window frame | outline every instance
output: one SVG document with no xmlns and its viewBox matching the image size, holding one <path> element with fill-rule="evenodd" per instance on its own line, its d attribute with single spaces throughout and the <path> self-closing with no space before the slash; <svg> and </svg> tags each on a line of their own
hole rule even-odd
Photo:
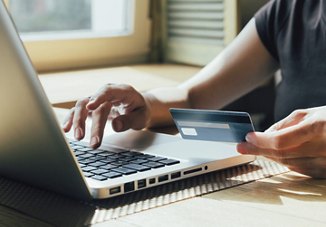
<svg viewBox="0 0 326 227">
<path fill-rule="evenodd" d="M 150 33 L 149 0 L 135 1 L 137 0 L 128 0 L 133 8 L 133 17 L 132 32 L 129 34 L 125 34 L 120 36 L 102 37 L 104 36 L 94 37 L 62 39 L 63 38 L 48 40 L 29 40 L 23 41 L 26 49 L 30 56 L 36 70 L 43 73 L 45 72 L 98 67 L 115 65 L 139 63 L 147 61 L 150 50 Z M 9 0 L 4 0 L 7 5 Z"/>
</svg>

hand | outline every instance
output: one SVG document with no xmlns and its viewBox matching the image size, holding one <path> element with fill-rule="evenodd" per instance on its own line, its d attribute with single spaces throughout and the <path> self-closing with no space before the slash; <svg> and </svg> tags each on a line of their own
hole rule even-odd
<svg viewBox="0 0 326 227">
<path fill-rule="evenodd" d="M 65 121 L 63 128 L 65 132 L 69 132 L 74 127 L 74 135 L 77 140 L 83 139 L 85 135 L 85 123 L 88 115 L 91 114 L 92 118 L 91 138 L 90 145 L 95 148 L 101 145 L 105 126 L 108 119 L 112 120 L 112 127 L 115 131 L 120 132 L 130 129 L 141 129 L 146 127 L 149 118 L 150 112 L 149 104 L 148 104 L 143 96 L 132 87 L 127 85 L 122 85 L 108 84 L 91 97 L 82 99 L 77 102 L 74 108 L 72 108 Z M 116 107 L 123 107 L 123 113 L 113 113 Z"/>
<path fill-rule="evenodd" d="M 287 117 L 274 125 L 265 132 L 257 132 L 249 133 L 246 137 L 247 142 L 242 143 L 237 146 L 238 152 L 244 154 L 262 155 L 285 165 L 291 170 L 316 178 L 326 178 L 326 106 L 295 111 Z"/>
</svg>

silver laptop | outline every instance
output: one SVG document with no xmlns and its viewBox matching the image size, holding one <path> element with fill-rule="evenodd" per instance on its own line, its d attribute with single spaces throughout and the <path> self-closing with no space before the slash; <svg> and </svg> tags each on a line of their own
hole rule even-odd
<svg viewBox="0 0 326 227">
<path fill-rule="evenodd" d="M 55 116 L 51 106 L 42 88 L 35 71 L 3 2 L 0 0 L 0 106 L 0 175 L 46 189 L 77 198 L 86 199 L 96 198 L 101 199 L 116 196 L 209 172 L 251 162 L 256 157 L 240 155 L 236 152 L 235 145 L 214 142 L 194 141 L 183 140 L 177 136 L 173 136 L 143 131 L 129 131 L 122 133 L 112 133 L 105 136 L 103 145 L 97 150 L 88 149 L 86 142 L 70 141 L 63 132 Z"/>
</svg>

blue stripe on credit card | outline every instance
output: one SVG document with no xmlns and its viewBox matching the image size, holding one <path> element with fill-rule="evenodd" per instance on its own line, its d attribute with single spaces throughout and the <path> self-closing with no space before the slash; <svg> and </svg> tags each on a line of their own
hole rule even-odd
<svg viewBox="0 0 326 227">
<path fill-rule="evenodd" d="M 247 133 L 254 131 L 254 128 L 250 117 L 248 113 L 244 112 L 227 111 L 209 110 L 186 109 L 172 108 L 171 107 L 170 112 L 179 131 L 183 139 L 199 140 L 237 143 L 245 141 L 245 137 Z"/>
</svg>

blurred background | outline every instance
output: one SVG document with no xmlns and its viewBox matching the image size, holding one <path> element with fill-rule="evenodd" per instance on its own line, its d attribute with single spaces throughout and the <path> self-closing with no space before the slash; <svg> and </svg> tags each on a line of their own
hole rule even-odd
<svg viewBox="0 0 326 227">
<path fill-rule="evenodd" d="M 36 68 L 39 73 L 48 73 L 62 71 L 121 66 L 128 65 L 160 65 L 165 66 L 165 70 L 170 67 L 169 76 L 157 69 L 157 73 L 161 76 L 174 79 L 180 83 L 192 75 L 183 76 L 182 67 L 191 66 L 194 71 L 204 66 L 223 50 L 236 36 L 261 6 L 269 0 L 118 0 L 5 0 L 15 22 L 18 30 Z M 257 129 L 262 130 L 268 127 L 273 121 L 273 112 L 275 79 L 268 81 L 259 88 L 225 108 L 229 110 L 248 111 L 252 114 Z M 180 71 L 173 71 L 177 66 Z"/>
</svg>

